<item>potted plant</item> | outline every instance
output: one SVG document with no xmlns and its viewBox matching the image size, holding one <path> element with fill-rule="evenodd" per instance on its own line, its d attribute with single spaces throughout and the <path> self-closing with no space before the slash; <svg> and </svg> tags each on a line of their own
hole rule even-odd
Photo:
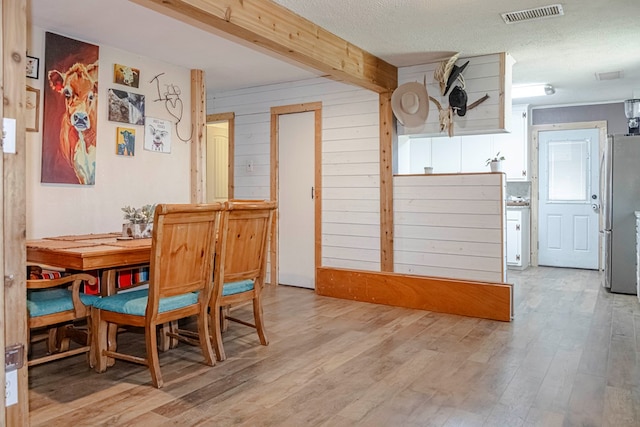
<svg viewBox="0 0 640 427">
<path fill-rule="evenodd" d="M 128 222 L 123 225 L 122 237 L 137 238 L 148 238 L 152 236 L 154 214 L 156 205 L 147 204 L 139 208 L 134 208 L 130 206 L 126 206 L 120 209 L 124 212 L 124 219 Z"/>
<path fill-rule="evenodd" d="M 486 160 L 486 166 L 490 166 L 491 168 L 491 172 L 500 172 L 502 169 L 501 161 L 505 160 L 505 157 L 500 155 L 500 151 L 493 157 L 491 157 Z"/>
</svg>

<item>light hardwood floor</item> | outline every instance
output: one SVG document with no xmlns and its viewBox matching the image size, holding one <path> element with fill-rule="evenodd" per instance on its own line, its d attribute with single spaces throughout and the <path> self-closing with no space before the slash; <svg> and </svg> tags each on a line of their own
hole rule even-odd
<svg viewBox="0 0 640 427">
<path fill-rule="evenodd" d="M 287 287 L 267 287 L 264 308 L 270 346 L 260 346 L 254 330 L 233 323 L 224 338 L 228 359 L 212 367 L 203 366 L 198 348 L 182 345 L 159 356 L 165 384 L 161 390 L 151 387 L 148 369 L 121 361 L 102 375 L 88 369 L 81 355 L 30 369 L 31 426 L 220 426 L 231 425 L 258 426 L 596 426 L 639 426 L 640 422 L 640 308 L 637 297 L 611 294 L 601 289 L 599 272 L 567 269 L 531 268 L 523 272 L 509 272 L 509 280 L 515 283 L 515 320 L 509 323 L 368 304 L 316 296 L 312 291 Z M 120 336 L 120 345 L 145 351 L 142 336 L 128 331 Z M 248 306 L 238 311 L 251 319 Z"/>
</svg>

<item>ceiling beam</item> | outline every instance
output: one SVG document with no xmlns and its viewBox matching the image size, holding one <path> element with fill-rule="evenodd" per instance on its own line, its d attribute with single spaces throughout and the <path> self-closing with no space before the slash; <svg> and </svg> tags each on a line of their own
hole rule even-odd
<svg viewBox="0 0 640 427">
<path fill-rule="evenodd" d="M 221 31 L 257 46 L 277 53 L 296 62 L 327 74 L 327 77 L 359 86 L 380 93 L 392 91 L 397 87 L 397 68 L 320 27 L 312 22 L 269 0 L 131 0 L 134 2 L 218 35 Z"/>
</svg>

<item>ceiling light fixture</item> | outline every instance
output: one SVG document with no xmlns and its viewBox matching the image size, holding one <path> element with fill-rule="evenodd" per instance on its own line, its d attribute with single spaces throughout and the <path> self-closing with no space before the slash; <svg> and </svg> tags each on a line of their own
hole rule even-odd
<svg viewBox="0 0 640 427">
<path fill-rule="evenodd" d="M 515 86 L 512 87 L 512 99 L 521 98 L 535 97 L 539 96 L 552 95 L 555 93 L 555 89 L 552 85 L 548 84 L 536 84 L 538 85 Z"/>
</svg>

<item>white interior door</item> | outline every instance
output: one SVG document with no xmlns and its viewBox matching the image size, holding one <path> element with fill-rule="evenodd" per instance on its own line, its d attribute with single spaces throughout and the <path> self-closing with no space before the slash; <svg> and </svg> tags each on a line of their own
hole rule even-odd
<svg viewBox="0 0 640 427">
<path fill-rule="evenodd" d="M 548 131 L 539 131 L 539 246 L 538 265 L 592 269 L 598 269 L 599 215 L 599 130 L 591 129 Z"/>
<path fill-rule="evenodd" d="M 278 271 L 279 283 L 282 284 L 315 289 L 315 256 L 314 233 L 315 225 L 313 191 L 315 172 L 315 112 L 308 112 L 280 115 L 278 119 L 279 169 L 278 210 L 279 210 Z"/>
</svg>

